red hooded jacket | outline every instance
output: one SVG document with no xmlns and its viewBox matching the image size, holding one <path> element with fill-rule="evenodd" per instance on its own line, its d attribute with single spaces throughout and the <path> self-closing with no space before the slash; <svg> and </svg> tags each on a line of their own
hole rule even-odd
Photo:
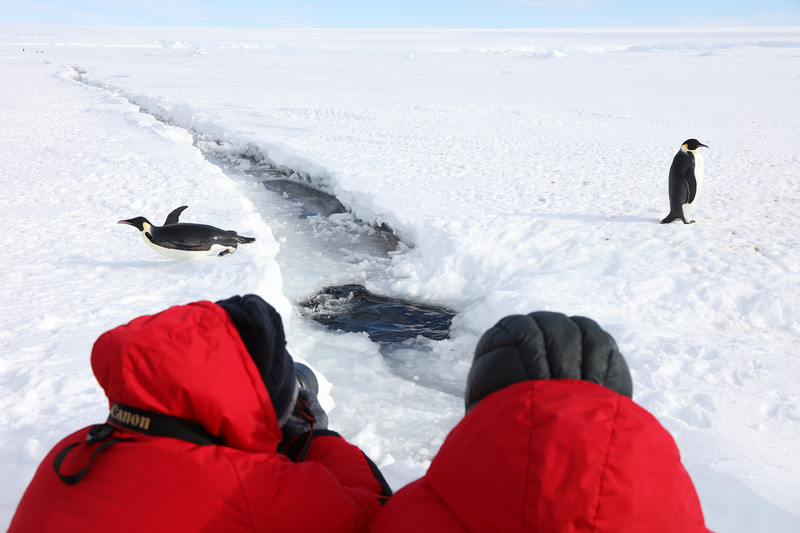
<svg viewBox="0 0 800 533">
<path fill-rule="evenodd" d="M 707 533 L 696 491 L 680 460 L 674 440 L 653 416 L 624 396 L 594 383 L 572 380 L 527 380 L 507 387 L 482 399 L 450 433 L 424 477 L 397 491 L 370 526 L 374 533 L 419 531 L 454 532 L 601 532 L 605 533 L 644 532 Z"/>
<path fill-rule="evenodd" d="M 304 463 L 295 463 L 277 451 L 282 434 L 266 388 L 253 361 L 224 308 L 210 302 L 172 307 L 157 315 L 141 317 L 99 336 L 92 353 L 92 368 L 109 401 L 170 415 L 197 423 L 224 440 L 225 445 L 198 445 L 174 438 L 150 436 L 117 429 L 112 436 L 134 440 L 114 443 L 95 456 L 83 481 L 69 487 L 57 477 L 53 464 L 56 454 L 70 443 L 86 441 L 87 427 L 61 441 L 43 461 L 22 498 L 8 531 L 13 532 L 60 532 L 112 531 L 117 532 L 201 531 L 214 532 L 293 531 L 362 532 L 381 506 L 382 487 L 364 453 L 335 434 L 314 438 Z M 85 466 L 97 445 L 79 445 L 70 452 L 60 469 L 64 473 L 75 473 Z"/>
</svg>

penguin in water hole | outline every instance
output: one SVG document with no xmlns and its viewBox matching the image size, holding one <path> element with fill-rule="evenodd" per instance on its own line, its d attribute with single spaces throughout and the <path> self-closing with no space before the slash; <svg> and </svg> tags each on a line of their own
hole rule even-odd
<svg viewBox="0 0 800 533">
<path fill-rule="evenodd" d="M 669 192 L 670 214 L 661 221 L 662 224 L 670 223 L 677 219 L 681 219 L 685 225 L 696 222 L 690 218 L 692 210 L 699 195 L 704 175 L 704 166 L 703 157 L 696 151 L 701 147 L 708 147 L 695 139 L 688 139 L 682 145 L 679 151 L 674 157 L 669 173 L 669 179 L 668 188 Z"/>
<path fill-rule="evenodd" d="M 179 216 L 189 206 L 181 206 L 170 212 L 162 226 L 154 226 L 143 216 L 122 220 L 117 223 L 131 225 L 139 230 L 145 243 L 158 253 L 174 258 L 195 258 L 211 255 L 216 253 L 221 256 L 234 252 L 239 244 L 245 244 L 254 242 L 256 238 L 241 236 L 235 231 L 223 230 L 209 225 L 179 222 Z"/>
</svg>

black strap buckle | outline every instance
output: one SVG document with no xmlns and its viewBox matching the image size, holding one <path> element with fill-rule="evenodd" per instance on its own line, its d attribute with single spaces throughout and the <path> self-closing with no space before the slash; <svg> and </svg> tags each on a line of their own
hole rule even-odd
<svg viewBox="0 0 800 533">
<path fill-rule="evenodd" d="M 86 438 L 86 443 L 95 443 L 103 441 L 111 435 L 115 429 L 114 427 L 106 423 L 92 426 L 89 431 Z"/>
<path fill-rule="evenodd" d="M 121 442 L 132 441 L 132 438 L 116 438 L 106 441 L 116 429 L 108 424 L 99 424 L 91 427 L 87 435 L 86 440 L 73 443 L 67 446 L 58 453 L 54 459 L 53 464 L 56 473 L 63 483 L 70 485 L 75 485 L 85 477 L 92 462 L 99 453 L 111 445 Z M 69 453 L 77 446 L 83 444 L 95 444 L 103 442 L 90 456 L 85 466 L 79 471 L 73 474 L 61 474 L 61 465 Z"/>
</svg>

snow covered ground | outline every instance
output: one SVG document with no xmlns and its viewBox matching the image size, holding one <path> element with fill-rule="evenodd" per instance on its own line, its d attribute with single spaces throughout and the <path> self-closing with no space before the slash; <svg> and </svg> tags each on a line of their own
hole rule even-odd
<svg viewBox="0 0 800 533">
<path fill-rule="evenodd" d="M 800 531 L 800 28 L 650 31 L 330 30 L 257 30 L 0 27 L 0 245 L 0 520 L 4 527 L 41 458 L 57 440 L 73 430 L 106 419 L 105 400 L 90 371 L 89 354 L 94 339 L 106 329 L 175 304 L 255 291 L 278 307 L 287 325 L 290 351 L 323 374 L 331 425 L 377 460 L 396 488 L 420 475 L 464 410 L 460 393 L 478 335 L 504 315 L 546 309 L 592 317 L 615 336 L 634 373 L 634 399 L 655 414 L 676 439 L 701 496 L 709 526 L 719 531 Z M 408 351 L 418 378 L 399 375 L 364 334 L 331 332 L 299 315 L 296 303 L 334 283 L 361 283 L 376 293 L 448 306 L 457 311 L 450 340 L 422 342 L 429 352 Z M 334 224 L 300 218 L 255 180 L 216 166 L 197 149 L 206 143 L 268 161 L 337 196 L 360 220 L 392 227 L 404 245 L 387 255 L 363 253 L 353 215 L 336 216 Z M 258 239 L 230 256 L 184 261 L 157 256 L 122 219 L 143 215 L 158 223 L 178 205 L 188 205 L 182 220 L 214 224 Z M 691 225 L 657 223 L 668 211 L 666 176 L 674 152 L 691 136 L 705 143 L 706 181 Z"/>
</svg>

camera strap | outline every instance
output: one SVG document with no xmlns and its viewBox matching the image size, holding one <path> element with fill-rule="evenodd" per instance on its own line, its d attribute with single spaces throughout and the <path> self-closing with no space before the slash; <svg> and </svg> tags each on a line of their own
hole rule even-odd
<svg viewBox="0 0 800 533">
<path fill-rule="evenodd" d="M 302 447 L 301 451 L 296 460 L 300 463 L 304 461 L 309 451 L 314 432 L 314 428 L 316 421 L 312 411 L 310 407 L 304 398 L 298 397 L 297 402 L 299 407 L 297 416 L 298 416 L 303 420 L 308 423 L 310 428 Z"/>
<path fill-rule="evenodd" d="M 87 473 L 90 465 L 99 453 L 116 443 L 134 441 L 134 438 L 109 438 L 116 430 L 120 430 L 153 436 L 179 439 L 199 445 L 223 445 L 224 441 L 208 431 L 200 424 L 176 417 L 141 409 L 115 402 L 112 406 L 106 422 L 91 427 L 84 441 L 79 441 L 68 445 L 59 452 L 54 459 L 53 466 L 60 480 L 68 485 L 74 485 L 81 481 Z M 83 468 L 74 474 L 62 474 L 61 465 L 69 453 L 79 445 L 95 445 L 100 444 L 92 453 Z"/>
<path fill-rule="evenodd" d="M 223 440 L 205 429 L 201 424 L 173 416 L 141 409 L 115 402 L 112 406 L 106 423 L 121 429 L 153 436 L 174 438 L 200 445 L 220 445 L 225 444 Z"/>
<path fill-rule="evenodd" d="M 328 434 L 327 430 L 315 430 L 316 420 L 314 415 L 307 401 L 300 394 L 296 401 L 292 416 L 307 424 L 307 430 L 288 438 L 284 437 L 284 440 L 280 443 L 279 451 L 290 458 L 295 462 L 303 462 L 309 451 L 313 437 L 322 431 Z"/>
</svg>

